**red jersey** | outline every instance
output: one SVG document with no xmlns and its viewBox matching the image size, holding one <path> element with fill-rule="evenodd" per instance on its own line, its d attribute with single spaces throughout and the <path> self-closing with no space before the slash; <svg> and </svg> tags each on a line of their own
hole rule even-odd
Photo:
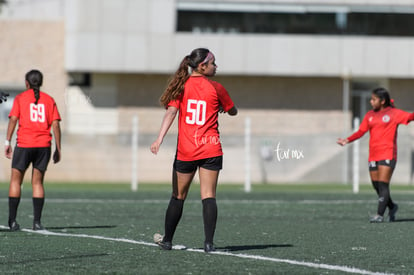
<svg viewBox="0 0 414 275">
<path fill-rule="evenodd" d="M 9 114 L 9 118 L 13 116 L 18 118 L 19 122 L 17 133 L 17 147 L 47 147 L 51 146 L 51 141 L 52 137 L 51 132 L 51 125 L 54 120 L 61 120 L 56 104 L 53 98 L 46 93 L 40 92 L 40 96 L 37 106 L 35 103 L 34 90 L 30 89 L 17 95 L 13 102 L 13 106 Z"/>
<path fill-rule="evenodd" d="M 223 155 L 218 128 L 218 115 L 220 105 L 227 113 L 234 105 L 234 104 L 227 91 L 222 85 L 203 76 L 192 76 L 185 82 L 184 90 L 178 99 L 171 101 L 167 106 L 173 106 L 179 109 L 178 128 L 177 155 L 177 160 L 190 161 L 214 157 Z"/>
<path fill-rule="evenodd" d="M 363 136 L 368 131 L 370 132 L 369 151 L 369 161 L 390 160 L 397 160 L 397 129 L 399 124 L 407 124 L 414 119 L 414 113 L 409 113 L 402 110 L 390 107 L 388 107 L 378 111 L 374 111 L 372 110 L 367 113 L 362 121 L 358 131 L 353 134 L 349 137 L 347 139 L 351 142 Z"/>
</svg>

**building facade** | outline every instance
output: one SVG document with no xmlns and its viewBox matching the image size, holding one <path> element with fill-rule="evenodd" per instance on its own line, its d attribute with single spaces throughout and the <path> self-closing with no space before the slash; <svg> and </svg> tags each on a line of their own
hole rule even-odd
<svg viewBox="0 0 414 275">
<path fill-rule="evenodd" d="M 246 169 L 244 139 L 246 119 L 250 119 L 252 138 L 251 172 L 253 182 L 349 182 L 353 158 L 351 147 L 345 149 L 335 145 L 336 137 L 351 134 L 353 117 L 361 117 L 370 109 L 368 99 L 373 88 L 383 86 L 389 89 L 398 107 L 410 111 L 414 73 L 414 23 L 414 1 L 400 0 L 391 2 L 381 0 L 353 1 L 325 0 L 313 1 L 243 0 L 205 1 L 167 0 L 75 0 L 24 1 L 10 0 L 2 8 L 0 16 L 0 37 L 8 37 L 1 42 L 0 60 L 7 66 L 0 67 L 0 88 L 16 93 L 23 87 L 22 79 L 25 72 L 35 66 L 44 71 L 46 83 L 44 89 L 54 96 L 63 114 L 64 148 L 64 161 L 48 172 L 53 179 L 75 181 L 128 181 L 132 169 L 130 160 L 131 122 L 134 115 L 139 117 L 139 147 L 137 172 L 142 182 L 168 182 L 175 148 L 175 128 L 169 135 L 160 155 L 153 157 L 148 148 L 158 131 L 163 114 L 158 98 L 183 57 L 196 47 L 207 47 L 215 54 L 218 66 L 217 80 L 227 88 L 240 110 L 238 118 L 221 117 L 220 124 L 225 155 L 225 161 L 221 179 L 226 182 L 243 182 Z M 403 183 L 412 182 L 412 145 L 413 127 L 401 127 L 399 161 L 394 180 Z M 361 181 L 369 181 L 364 163 L 367 157 L 367 137 L 361 141 Z M 278 151 L 303 152 L 302 159 L 279 159 Z M 2 174 L 7 177 L 9 164 L 5 161 Z M 7 114 L 7 106 L 3 105 L 3 112 Z"/>
</svg>

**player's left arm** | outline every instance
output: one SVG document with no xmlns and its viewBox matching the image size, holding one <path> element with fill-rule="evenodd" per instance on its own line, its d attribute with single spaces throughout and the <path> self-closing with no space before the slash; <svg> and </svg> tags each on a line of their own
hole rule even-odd
<svg viewBox="0 0 414 275">
<path fill-rule="evenodd" d="M 58 163 L 61 159 L 61 134 L 60 121 L 58 120 L 54 120 L 52 123 L 52 129 L 54 136 L 56 148 L 54 153 L 53 155 L 53 159 L 54 163 Z"/>
<path fill-rule="evenodd" d="M 235 105 L 228 92 L 221 84 L 217 82 L 211 81 L 211 82 L 216 90 L 219 100 L 220 104 L 219 108 L 219 112 L 223 113 L 227 112 L 229 115 L 233 116 L 237 115 L 238 111 L 236 106 Z"/>
<path fill-rule="evenodd" d="M 11 159 L 13 150 L 12 151 L 12 147 L 10 143 L 15 129 L 18 121 L 18 117 L 14 116 L 10 116 L 8 125 L 7 130 L 5 146 L 5 156 L 10 159 Z"/>
</svg>

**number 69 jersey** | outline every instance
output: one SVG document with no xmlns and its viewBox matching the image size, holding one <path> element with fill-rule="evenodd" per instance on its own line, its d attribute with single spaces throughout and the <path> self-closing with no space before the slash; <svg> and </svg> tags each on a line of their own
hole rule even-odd
<svg viewBox="0 0 414 275">
<path fill-rule="evenodd" d="M 37 106 L 35 103 L 34 90 L 30 89 L 17 95 L 13 102 L 13 106 L 8 117 L 18 117 L 19 123 L 17 133 L 17 146 L 26 148 L 31 147 L 50 147 L 52 138 L 51 131 L 51 125 L 54 120 L 61 120 L 61 118 L 54 99 L 47 94 L 40 91 L 40 96 Z"/>
<path fill-rule="evenodd" d="M 221 107 L 226 112 L 233 108 L 234 104 L 228 93 L 222 85 L 203 76 L 191 76 L 186 82 L 183 92 L 178 99 L 171 101 L 168 105 L 179 109 L 178 131 L 177 152 L 177 159 L 183 161 L 190 161 L 214 157 L 223 155 L 218 128 L 218 114 Z"/>
</svg>

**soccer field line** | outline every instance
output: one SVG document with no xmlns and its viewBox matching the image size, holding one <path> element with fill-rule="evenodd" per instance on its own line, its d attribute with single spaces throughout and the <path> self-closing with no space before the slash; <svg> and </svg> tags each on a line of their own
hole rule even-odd
<svg viewBox="0 0 414 275">
<path fill-rule="evenodd" d="M 359 200 L 333 200 L 329 199 L 325 200 L 262 200 L 232 200 L 224 199 L 222 200 L 218 199 L 218 204 L 235 204 L 235 203 L 252 205 L 250 204 L 284 204 L 288 203 L 307 204 L 337 205 L 346 204 L 364 204 L 377 201 L 375 199 Z M 65 199 L 47 198 L 47 203 L 74 203 L 78 204 L 78 203 L 101 204 L 116 203 L 137 204 L 135 203 L 148 204 L 168 204 L 169 200 L 155 199 L 90 199 L 84 198 L 86 199 Z M 407 205 L 414 205 L 414 201 L 404 201 L 399 201 L 399 203 Z M 200 200 L 191 199 L 187 199 L 185 203 L 200 203 Z M 21 201 L 26 202 L 32 202 L 32 198 L 22 198 Z M 1 198 L 0 202 L 6 202 L 9 200 L 6 198 Z"/>
<path fill-rule="evenodd" d="M 335 265 L 323 264 L 301 261 L 269 257 L 257 255 L 243 254 L 234 253 L 223 251 L 216 251 L 209 254 L 217 255 L 228 256 L 246 259 L 263 261 L 270 262 L 283 263 L 293 265 L 301 266 L 318 269 L 322 269 L 334 271 L 339 271 L 343 272 L 356 274 L 375 275 L 394 275 L 391 273 L 386 273 L 374 272 L 367 270 L 352 267 Z M 32 233 L 49 236 L 96 239 L 99 240 L 127 243 L 147 246 L 158 247 L 158 244 L 142 241 L 140 241 L 123 238 L 117 238 L 95 235 L 81 234 L 77 234 L 54 232 L 46 230 L 42 230 L 36 231 L 29 229 L 20 229 L 24 232 Z M 182 245 L 174 245 L 173 249 L 191 252 L 201 253 L 205 253 L 203 249 L 187 248 Z M 0 225 L 0 229 L 9 229 L 9 227 L 4 226 Z"/>
</svg>

